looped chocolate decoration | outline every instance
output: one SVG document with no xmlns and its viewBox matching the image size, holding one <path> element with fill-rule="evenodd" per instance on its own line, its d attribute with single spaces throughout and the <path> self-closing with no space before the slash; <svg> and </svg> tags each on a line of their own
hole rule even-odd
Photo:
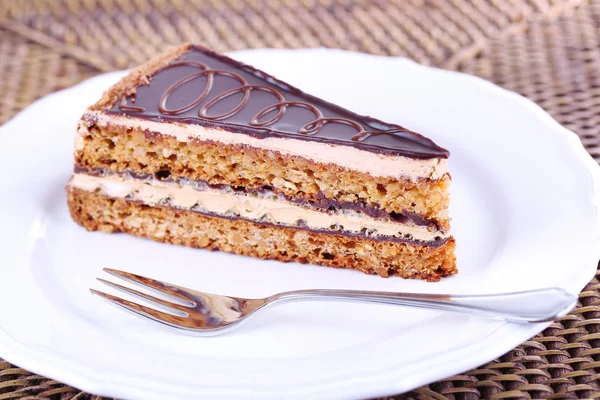
<svg viewBox="0 0 600 400">
<path fill-rule="evenodd" d="M 164 67 L 161 71 L 180 66 L 192 66 L 202 70 L 180 79 L 167 88 L 160 98 L 158 108 L 159 112 L 169 115 L 177 115 L 188 111 L 199 105 L 209 94 L 213 90 L 214 76 L 225 76 L 237 80 L 241 86 L 223 92 L 206 102 L 198 111 L 198 117 L 206 120 L 217 121 L 226 119 L 240 112 L 249 101 L 252 91 L 256 90 L 269 93 L 275 97 L 277 102 L 262 109 L 249 121 L 249 125 L 259 127 L 267 127 L 277 122 L 282 118 L 289 107 L 300 107 L 310 111 L 315 115 L 315 120 L 308 122 L 298 130 L 297 134 L 314 135 L 319 133 L 325 124 L 338 123 L 350 126 L 356 129 L 357 133 L 350 139 L 354 141 L 363 141 L 373 135 L 378 135 L 402 132 L 398 129 L 375 131 L 368 131 L 358 122 L 344 118 L 326 118 L 317 107 L 309 103 L 297 101 L 286 101 L 284 95 L 272 87 L 261 85 L 250 85 L 242 76 L 230 71 L 213 69 L 202 63 L 191 61 L 180 61 Z M 167 104 L 169 96 L 181 86 L 203 76 L 207 77 L 202 91 L 195 100 L 188 104 L 175 109 L 168 109 Z M 209 115 L 209 109 L 221 101 L 239 93 L 243 94 L 238 104 L 231 111 L 218 115 Z M 144 112 L 143 108 L 128 105 L 123 103 L 124 97 L 119 106 L 123 110 Z M 275 115 L 266 121 L 260 120 L 272 111 L 276 111 Z"/>
<path fill-rule="evenodd" d="M 193 66 L 201 69 L 202 71 L 188 76 L 181 79 L 169 87 L 163 94 L 160 99 L 158 108 L 161 113 L 171 115 L 176 115 L 187 111 L 193 108 L 202 102 L 202 101 L 208 94 L 212 88 L 213 80 L 213 74 L 209 72 L 208 67 L 200 63 L 189 61 L 185 61 L 172 64 L 167 68 L 172 68 L 178 66 Z M 166 105 L 169 96 L 178 88 L 184 84 L 205 75 L 207 77 L 204 89 L 194 101 L 185 106 L 175 109 L 168 109 Z"/>
<path fill-rule="evenodd" d="M 288 106 L 289 107 L 299 107 L 307 109 L 311 111 L 318 119 L 322 118 L 322 114 L 317 108 L 310 104 L 302 102 L 291 101 L 287 102 L 283 100 L 279 103 L 269 106 L 262 110 L 254 117 L 250 123 L 250 125 L 257 126 L 267 126 L 279 120 L 284 114 Z M 278 109 L 278 114 L 271 119 L 262 123 L 258 123 L 258 120 L 263 116 L 275 109 Z M 311 134 L 319 132 L 317 131 L 313 132 L 303 131 L 300 129 L 299 133 L 304 134 Z"/>
<path fill-rule="evenodd" d="M 311 95 L 260 70 L 199 46 L 192 45 L 177 58 L 149 73 L 147 80 L 123 96 L 105 112 L 109 114 L 133 116 L 137 119 L 176 124 L 198 126 L 251 136 L 257 139 L 294 137 L 309 142 L 345 145 L 369 152 L 420 159 L 447 158 L 450 153 L 429 139 L 399 125 L 382 121 L 368 116 L 363 116 Z M 350 93 L 371 89 L 356 81 L 348 89 Z"/>
<path fill-rule="evenodd" d="M 304 133 L 311 134 L 318 133 L 325 124 L 330 123 L 339 123 L 351 126 L 358 130 L 360 132 L 364 131 L 364 129 L 361 125 L 354 121 L 348 119 L 340 118 L 320 118 L 305 125 L 300 129 L 300 133 Z"/>
<path fill-rule="evenodd" d="M 118 106 L 120 110 L 126 111 L 141 112 L 145 111 L 145 109 L 141 107 L 129 105 L 127 102 L 126 96 L 123 96 L 120 101 Z"/>
<path fill-rule="evenodd" d="M 369 137 L 374 136 L 386 134 L 398 133 L 405 132 L 405 131 L 398 129 L 394 129 L 382 131 L 368 131 L 363 129 L 360 131 L 354 136 L 352 138 L 353 141 L 363 141 Z"/>
<path fill-rule="evenodd" d="M 258 85 L 250 85 L 244 84 L 243 86 L 224 92 L 214 98 L 208 102 L 199 110 L 198 115 L 203 118 L 211 120 L 220 120 L 225 119 L 236 114 L 247 104 L 252 90 L 258 90 L 267 92 L 272 94 L 280 100 L 284 100 L 283 96 L 276 90 L 266 86 Z M 229 112 L 221 115 L 213 116 L 208 116 L 208 109 L 215 105 L 220 101 L 232 95 L 243 92 L 244 93 L 243 97 L 237 106 Z M 258 118 L 255 116 L 252 121 L 254 121 Z M 237 76 L 241 79 L 244 78 Z M 254 125 L 251 122 L 250 125 Z"/>
</svg>

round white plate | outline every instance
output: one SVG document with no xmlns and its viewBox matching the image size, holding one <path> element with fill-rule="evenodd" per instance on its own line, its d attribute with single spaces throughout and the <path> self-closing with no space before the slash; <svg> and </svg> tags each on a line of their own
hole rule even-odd
<svg viewBox="0 0 600 400">
<path fill-rule="evenodd" d="M 342 303 L 293 303 L 269 309 L 238 329 L 218 337 L 189 337 L 124 312 L 89 294 L 104 266 L 122 269 L 207 291 L 249 297 L 262 297 L 278 291 L 306 288 L 337 288 L 419 292 L 484 293 L 514 291 L 558 285 L 575 294 L 593 277 L 600 254 L 598 215 L 600 170 L 576 137 L 528 100 L 474 77 L 423 67 L 404 59 L 379 57 L 333 50 L 259 50 L 234 53 L 234 57 L 260 67 L 309 92 L 357 111 L 418 130 L 452 151 L 450 166 L 453 178 L 451 207 L 460 274 L 435 283 L 369 276 L 356 272 L 289 263 L 285 264 L 163 244 L 128 236 L 86 232 L 69 219 L 64 188 L 70 176 L 75 125 L 84 108 L 97 100 L 102 92 L 124 74 L 120 72 L 103 75 L 37 101 L 0 129 L 3 146 L 0 168 L 3 172 L 0 227 L 0 356 L 22 367 L 97 394 L 131 399 L 204 398 L 312 398 L 360 398 L 396 394 L 477 366 L 499 356 L 541 331 L 546 325 L 520 325 L 454 314 L 389 306 Z"/>
</svg>

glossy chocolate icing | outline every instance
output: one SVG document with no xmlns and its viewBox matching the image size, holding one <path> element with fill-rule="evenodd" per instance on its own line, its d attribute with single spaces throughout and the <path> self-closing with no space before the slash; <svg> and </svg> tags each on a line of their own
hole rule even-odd
<svg viewBox="0 0 600 400">
<path fill-rule="evenodd" d="M 258 138 L 281 137 L 349 146 L 372 152 L 422 159 L 447 158 L 450 153 L 429 139 L 398 125 L 386 123 L 370 117 L 362 116 L 305 93 L 257 69 L 198 46 L 192 46 L 189 51 L 166 67 L 159 70 L 151 76 L 149 85 L 138 86 L 134 96 L 120 99 L 107 113 L 120 114 L 163 122 L 175 121 L 180 123 L 193 124 L 251 135 Z M 361 85 L 358 79 L 348 84 Z"/>
</svg>

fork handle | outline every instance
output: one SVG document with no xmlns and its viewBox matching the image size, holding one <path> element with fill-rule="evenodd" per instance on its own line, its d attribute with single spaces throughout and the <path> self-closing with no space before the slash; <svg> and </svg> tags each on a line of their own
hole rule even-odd
<svg viewBox="0 0 600 400">
<path fill-rule="evenodd" d="M 481 316 L 504 319 L 511 322 L 528 323 L 546 322 L 563 317 L 574 308 L 577 302 L 577 296 L 571 294 L 560 288 L 554 287 L 527 291 L 484 295 L 455 295 L 408 293 L 321 289 L 291 291 L 272 296 L 268 300 L 276 302 L 294 300 L 311 299 L 377 303 L 457 312 Z"/>
</svg>

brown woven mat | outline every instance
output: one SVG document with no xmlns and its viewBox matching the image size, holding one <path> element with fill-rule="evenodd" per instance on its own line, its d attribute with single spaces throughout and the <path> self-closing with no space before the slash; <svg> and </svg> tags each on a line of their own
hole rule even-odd
<svg viewBox="0 0 600 400">
<path fill-rule="evenodd" d="M 475 74 L 529 97 L 543 107 L 565 126 L 579 134 L 589 152 L 600 162 L 600 0 L 288 0 L 284 1 L 250 0 L 218 0 L 187 2 L 183 0 L 81 0 L 0 0 L 0 123 L 4 122 L 35 99 L 101 72 L 133 66 L 163 50 L 167 45 L 188 41 L 203 43 L 220 51 L 254 47 L 334 47 L 379 54 L 407 56 L 422 63 Z M 600 398 L 600 283 L 596 277 L 581 294 L 579 307 L 568 316 L 500 358 L 476 369 L 418 389 L 396 398 L 474 399 L 487 398 Z M 0 360 L 0 400 L 22 398 L 85 399 L 94 397 L 52 380 L 31 373 Z"/>
</svg>

